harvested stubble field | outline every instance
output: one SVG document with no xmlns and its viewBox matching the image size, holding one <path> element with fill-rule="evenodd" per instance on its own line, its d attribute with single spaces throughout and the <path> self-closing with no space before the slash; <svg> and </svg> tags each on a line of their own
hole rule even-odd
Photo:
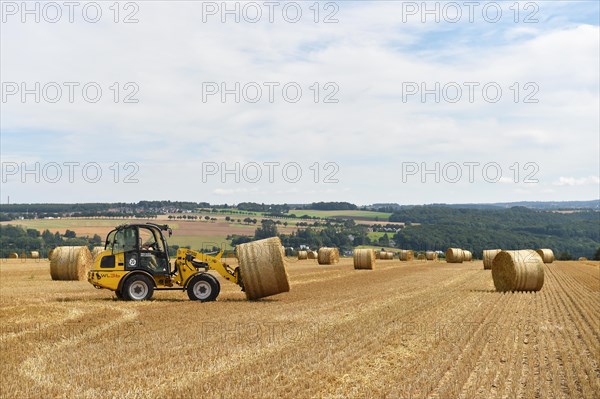
<svg viewBox="0 0 600 399">
<path fill-rule="evenodd" d="M 110 291 L 93 289 L 87 282 L 51 281 L 47 261 L 3 261 L 0 265 L 0 306 L 1 336 L 0 391 L 3 398 L 79 397 L 160 398 L 220 397 L 229 398 L 314 397 L 349 398 L 594 398 L 600 391 L 599 345 L 600 273 L 598 262 L 557 262 L 545 266 L 546 278 L 542 291 L 535 293 L 495 293 L 490 272 L 479 262 L 449 265 L 444 262 L 378 262 L 375 270 L 353 270 L 351 258 L 332 266 L 318 266 L 315 260 L 298 261 L 290 258 L 291 292 L 249 303 L 235 285 L 222 281 L 222 291 L 217 303 L 194 303 L 181 292 L 158 292 L 151 302 L 135 303 L 117 301 Z"/>
</svg>

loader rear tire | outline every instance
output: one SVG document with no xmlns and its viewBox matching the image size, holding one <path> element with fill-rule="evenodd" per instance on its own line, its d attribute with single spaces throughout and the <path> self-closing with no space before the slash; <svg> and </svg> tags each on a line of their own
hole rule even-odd
<svg viewBox="0 0 600 399">
<path fill-rule="evenodd" d="M 115 290 L 117 291 L 114 291 L 117 298 L 117 299 L 121 300 L 125 299 L 124 298 L 121 291 L 119 290 Z"/>
<path fill-rule="evenodd" d="M 153 283 L 146 275 L 137 274 L 128 278 L 123 285 L 122 295 L 125 300 L 142 301 L 151 299 L 154 289 Z"/>
<path fill-rule="evenodd" d="M 187 291 L 189 299 L 204 302 L 215 301 L 220 292 L 220 284 L 214 276 L 206 273 L 202 273 L 192 278 L 187 287 Z"/>
</svg>

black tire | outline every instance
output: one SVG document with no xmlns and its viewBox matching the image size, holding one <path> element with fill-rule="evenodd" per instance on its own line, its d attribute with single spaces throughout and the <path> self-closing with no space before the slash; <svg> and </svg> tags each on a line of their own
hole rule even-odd
<svg viewBox="0 0 600 399">
<path fill-rule="evenodd" d="M 154 289 L 154 285 L 152 281 L 148 276 L 141 274 L 135 274 L 127 279 L 123 285 L 121 294 L 124 300 L 128 300 L 137 301 L 148 300 L 152 298 Z"/>
<path fill-rule="evenodd" d="M 202 273 L 192 278 L 187 287 L 187 291 L 189 299 L 204 302 L 215 301 L 220 292 L 220 284 L 214 276 L 206 273 Z"/>
<path fill-rule="evenodd" d="M 115 293 L 115 294 L 117 298 L 117 299 L 122 300 L 124 299 L 122 294 L 120 290 L 116 290 Z"/>
</svg>

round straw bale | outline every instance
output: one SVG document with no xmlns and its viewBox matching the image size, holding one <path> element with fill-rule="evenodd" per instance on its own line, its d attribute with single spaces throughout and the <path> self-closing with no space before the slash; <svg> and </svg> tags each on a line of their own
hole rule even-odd
<svg viewBox="0 0 600 399">
<path fill-rule="evenodd" d="M 98 254 L 104 251 L 104 247 L 102 246 L 96 246 L 95 248 L 94 246 L 91 252 L 93 261 L 95 261 Z"/>
<path fill-rule="evenodd" d="M 425 254 L 427 260 L 436 260 L 438 256 L 437 252 L 433 251 L 426 251 Z"/>
<path fill-rule="evenodd" d="M 462 263 L 464 259 L 464 254 L 462 249 L 458 248 L 448 248 L 445 254 L 447 263 Z"/>
<path fill-rule="evenodd" d="M 308 252 L 306 251 L 298 251 L 297 255 L 298 259 L 299 260 L 303 260 L 308 259 Z"/>
<path fill-rule="evenodd" d="M 318 255 L 319 254 L 315 251 L 308 251 L 307 253 L 308 259 L 317 259 Z"/>
<path fill-rule="evenodd" d="M 500 252 L 501 252 L 501 249 L 493 249 L 489 250 L 483 250 L 483 261 L 484 269 L 487 270 L 491 270 L 492 268 L 492 263 L 495 256 Z"/>
<path fill-rule="evenodd" d="M 463 250 L 463 261 L 472 261 L 472 252 L 471 252 L 467 250 Z"/>
<path fill-rule="evenodd" d="M 384 260 L 389 260 L 393 259 L 394 253 L 392 252 L 384 251 L 380 251 L 379 255 L 379 259 Z"/>
<path fill-rule="evenodd" d="M 585 257 L 581 257 L 577 259 L 580 261 L 585 261 L 589 260 Z"/>
<path fill-rule="evenodd" d="M 54 251 L 54 249 L 50 249 L 48 252 L 48 260 L 51 260 L 52 255 Z"/>
<path fill-rule="evenodd" d="M 31 251 L 30 256 L 31 259 L 39 259 L 39 251 Z"/>
<path fill-rule="evenodd" d="M 284 292 L 288 292 L 290 288 L 286 266 L 286 261 L 284 252 L 281 246 L 281 240 L 277 237 L 273 237 L 265 239 L 237 245 L 236 251 L 239 261 L 240 273 L 244 287 L 247 299 L 253 300 Z"/>
<path fill-rule="evenodd" d="M 338 262 L 339 260 L 339 250 L 336 248 L 334 248 L 323 247 L 319 249 L 317 259 L 319 264 L 333 264 Z"/>
<path fill-rule="evenodd" d="M 85 279 L 87 271 L 89 270 L 92 264 L 92 256 L 89 250 L 86 246 L 72 247 L 61 246 L 54 249 L 50 262 L 50 273 L 53 280 L 81 280 Z"/>
<path fill-rule="evenodd" d="M 552 263 L 555 259 L 554 253 L 553 253 L 552 249 L 539 249 L 535 251 L 541 256 L 541 257 L 544 263 Z"/>
<path fill-rule="evenodd" d="M 418 253 L 417 258 L 417 260 L 426 260 L 426 256 L 425 254 L 421 252 L 422 253 Z"/>
<path fill-rule="evenodd" d="M 353 256 L 354 269 L 370 269 L 370 270 L 374 269 L 376 260 L 375 253 L 374 249 L 355 249 Z"/>
<path fill-rule="evenodd" d="M 532 250 L 505 251 L 503 250 L 494 257 L 492 264 L 492 277 L 497 291 L 538 291 L 542 288 L 544 281 L 544 266 L 542 258 L 536 251 Z"/>
<path fill-rule="evenodd" d="M 10 253 L 9 256 L 9 258 L 14 259 L 18 259 L 19 257 L 18 253 Z"/>
<path fill-rule="evenodd" d="M 380 256 L 381 252 L 379 251 L 375 251 L 374 250 L 376 259 L 380 259 Z"/>
<path fill-rule="evenodd" d="M 411 250 L 400 250 L 399 253 L 399 259 L 402 261 L 412 261 L 414 258 L 414 252 Z"/>
</svg>

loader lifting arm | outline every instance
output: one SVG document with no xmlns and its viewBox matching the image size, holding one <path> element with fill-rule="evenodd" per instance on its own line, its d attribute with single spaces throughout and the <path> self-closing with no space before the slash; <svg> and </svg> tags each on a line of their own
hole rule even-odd
<svg viewBox="0 0 600 399">
<path fill-rule="evenodd" d="M 215 255 L 206 254 L 202 252 L 180 247 L 177 251 L 177 256 L 175 262 L 175 266 L 173 271 L 175 282 L 183 286 L 187 285 L 188 280 L 202 268 L 204 271 L 213 270 L 217 272 L 224 278 L 240 286 L 244 291 L 244 288 L 240 274 L 239 267 L 233 269 L 227 264 L 222 262 L 221 258 L 223 254 L 222 250 Z"/>
</svg>

